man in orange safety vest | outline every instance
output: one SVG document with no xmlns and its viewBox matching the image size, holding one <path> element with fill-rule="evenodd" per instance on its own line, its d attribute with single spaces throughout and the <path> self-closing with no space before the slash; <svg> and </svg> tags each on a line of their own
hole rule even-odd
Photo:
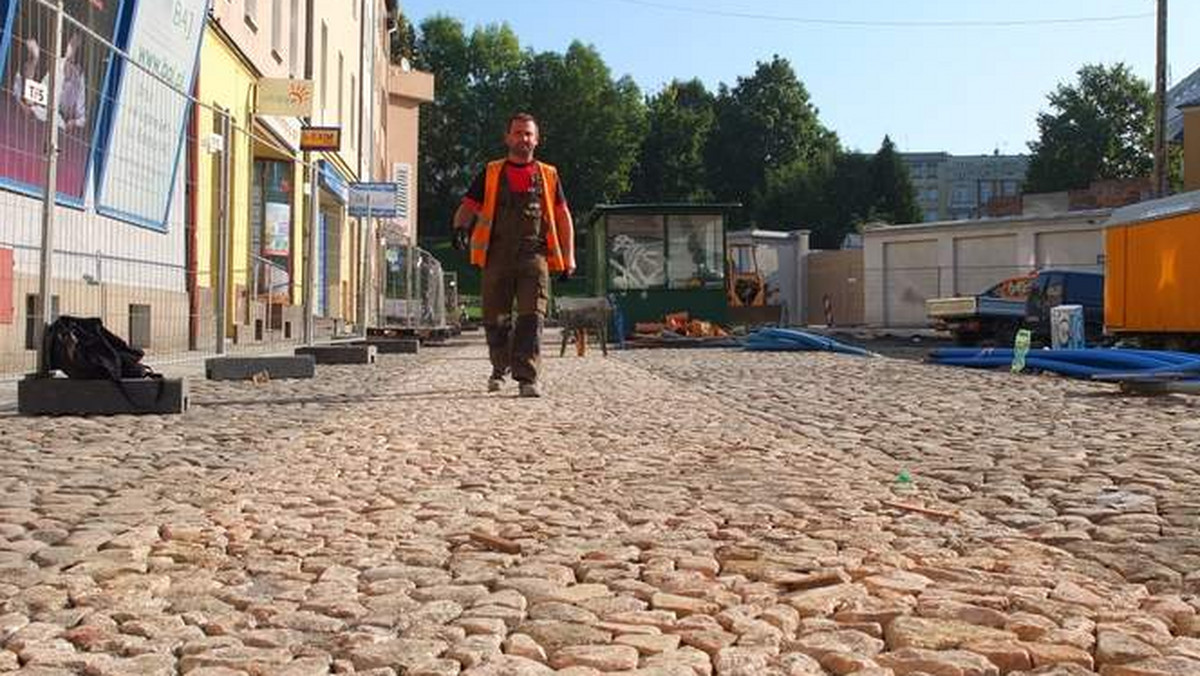
<svg viewBox="0 0 1200 676">
<path fill-rule="evenodd" d="M 536 120 L 530 114 L 518 113 L 510 119 L 505 139 L 508 150 L 507 158 L 490 162 L 474 181 L 454 216 L 456 247 L 469 247 L 471 263 L 482 269 L 483 320 L 492 368 L 487 391 L 498 392 L 509 372 L 519 384 L 519 394 L 524 397 L 540 397 L 539 375 L 541 335 L 548 302 L 550 272 L 566 280 L 576 271 L 573 222 L 556 168 L 533 158 L 540 139 Z"/>
</svg>

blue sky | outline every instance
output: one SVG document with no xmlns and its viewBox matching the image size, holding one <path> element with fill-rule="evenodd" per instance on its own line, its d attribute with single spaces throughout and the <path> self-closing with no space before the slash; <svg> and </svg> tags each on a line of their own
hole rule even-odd
<svg viewBox="0 0 1200 676">
<path fill-rule="evenodd" d="M 809 91 L 824 123 L 836 131 L 847 147 L 873 151 L 886 133 L 905 151 L 943 150 L 955 153 L 1023 152 L 1036 133 L 1035 116 L 1056 84 L 1070 79 L 1083 63 L 1124 61 L 1150 82 L 1154 73 L 1154 0 L 843 0 L 839 3 L 794 0 L 528 0 L 518 3 L 489 0 L 401 0 L 402 9 L 414 23 L 437 12 L 459 18 L 467 27 L 507 21 L 527 48 L 562 51 L 575 39 L 594 45 L 616 75 L 630 74 L 646 92 L 655 91 L 671 79 L 698 77 L 712 88 L 753 72 L 755 62 L 778 54 L 789 59 Z M 1187 30 L 1200 28 L 1200 0 L 1175 0 L 1170 4 L 1169 82 L 1176 82 L 1200 66 L 1200 41 Z M 800 23 L 779 17 L 884 22 L 999 21 L 1140 15 L 1145 18 L 1109 22 L 997 27 L 843 27 Z M 671 11 L 654 4 L 742 14 L 769 15 L 767 20 Z"/>
</svg>

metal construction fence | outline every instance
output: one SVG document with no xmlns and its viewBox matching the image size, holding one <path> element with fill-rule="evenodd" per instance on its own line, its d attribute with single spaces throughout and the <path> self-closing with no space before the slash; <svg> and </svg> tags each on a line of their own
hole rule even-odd
<svg viewBox="0 0 1200 676">
<path fill-rule="evenodd" d="M 321 159 L 290 147 L 254 114 L 251 91 L 241 92 L 227 108 L 192 81 L 206 19 L 201 11 L 159 18 L 192 41 L 178 63 L 156 58 L 129 40 L 128 53 L 114 46 L 115 14 L 78 2 L 80 17 L 66 14 L 61 0 L 21 0 L 0 46 L 0 378 L 38 371 L 43 328 L 60 315 L 100 317 L 109 329 L 143 351 L 150 366 L 229 353 L 273 352 L 299 345 L 363 336 L 367 326 L 381 320 L 385 282 L 382 240 L 374 223 L 349 217 L 344 205 L 328 200 Z M 442 274 L 436 260 L 425 264 L 425 274 Z M 415 308 L 416 322 L 438 313 Z"/>
</svg>

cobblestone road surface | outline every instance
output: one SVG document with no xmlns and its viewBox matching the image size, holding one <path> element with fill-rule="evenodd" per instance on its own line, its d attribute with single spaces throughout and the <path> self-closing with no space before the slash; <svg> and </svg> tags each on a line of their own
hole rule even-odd
<svg viewBox="0 0 1200 676">
<path fill-rule="evenodd" d="M 887 359 L 697 351 L 647 351 L 547 360 L 546 398 L 533 401 L 483 393 L 484 347 L 470 344 L 382 360 L 376 367 L 327 367 L 313 381 L 194 385 L 193 411 L 175 418 L 0 419 L 0 671 L 27 674 L 297 675 L 339 673 L 418 676 L 632 673 L 688 676 L 718 674 L 979 676 L 997 674 L 1200 675 L 1200 475 L 1200 398 L 1129 399 L 1080 383 L 955 371 Z"/>
</svg>

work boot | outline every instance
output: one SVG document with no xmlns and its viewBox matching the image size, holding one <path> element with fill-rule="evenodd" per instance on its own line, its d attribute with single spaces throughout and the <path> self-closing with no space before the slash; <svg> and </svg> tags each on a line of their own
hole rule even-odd
<svg viewBox="0 0 1200 676">
<path fill-rule="evenodd" d="M 490 377 L 487 382 L 487 392 L 492 393 L 497 392 L 501 390 L 503 382 L 503 379 L 495 377 Z"/>
<path fill-rule="evenodd" d="M 538 386 L 535 382 L 521 382 L 519 386 L 519 396 L 525 398 L 536 398 L 541 396 L 540 388 Z"/>
</svg>

